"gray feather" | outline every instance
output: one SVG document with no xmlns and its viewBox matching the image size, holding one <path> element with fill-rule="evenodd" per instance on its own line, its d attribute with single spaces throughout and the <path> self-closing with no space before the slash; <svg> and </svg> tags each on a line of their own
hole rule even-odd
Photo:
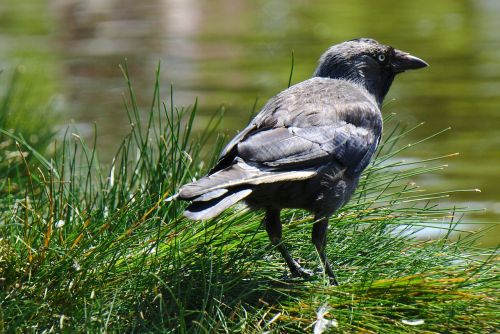
<svg viewBox="0 0 500 334">
<path fill-rule="evenodd" d="M 357 165 L 375 143 L 375 139 L 372 133 L 361 127 L 343 122 L 335 126 L 325 126 L 301 128 L 297 127 L 271 129 L 259 132 L 238 145 L 238 155 L 248 161 L 254 161 L 266 166 L 281 168 L 293 167 L 299 169 L 310 166 L 316 166 L 320 163 L 327 163 L 335 159 L 348 167 Z"/>
<path fill-rule="evenodd" d="M 313 177 L 316 173 L 315 170 L 287 171 L 279 173 L 273 172 L 267 172 L 255 167 L 249 165 L 239 158 L 236 163 L 230 167 L 210 175 L 204 177 L 192 183 L 183 186 L 178 193 L 180 199 L 185 199 L 196 200 L 205 194 L 209 197 L 208 193 L 212 193 L 216 190 L 227 189 L 243 186 L 253 186 L 261 184 L 290 180 L 301 180 Z"/>
<path fill-rule="evenodd" d="M 253 191 L 250 189 L 244 189 L 229 194 L 220 198 L 207 202 L 201 202 L 195 201 L 187 207 L 187 208 L 184 212 L 184 216 L 190 219 L 194 220 L 198 220 L 209 219 L 215 217 L 234 204 L 248 196 Z"/>
<path fill-rule="evenodd" d="M 313 78 L 291 87 L 271 99 L 253 121 L 230 142 L 222 152 L 219 162 L 208 175 L 182 187 L 177 195 L 181 199 L 193 201 L 186 211 L 186 215 L 195 219 L 204 219 L 218 214 L 228 207 L 250 194 L 252 190 L 268 184 L 299 181 L 313 178 L 326 166 L 338 165 L 339 170 L 348 169 L 347 173 L 357 173 L 365 167 L 374 151 L 381 133 L 381 119 L 376 101 L 363 89 L 355 83 L 327 78 Z"/>
<path fill-rule="evenodd" d="M 196 198 L 195 200 L 200 202 L 209 201 L 214 199 L 220 197 L 228 192 L 228 189 L 217 189 L 208 192 Z"/>
<path fill-rule="evenodd" d="M 255 118 L 251 121 L 249 125 L 234 137 L 221 152 L 220 159 L 224 159 L 242 142 L 258 133 L 267 129 L 283 127 L 301 127 L 330 126 L 335 127 L 345 124 L 346 122 L 362 126 L 366 128 L 376 128 L 381 125 L 381 121 L 377 114 L 379 110 L 376 99 L 358 84 L 344 80 L 335 80 L 328 78 L 315 77 L 292 86 L 270 99 Z"/>
</svg>

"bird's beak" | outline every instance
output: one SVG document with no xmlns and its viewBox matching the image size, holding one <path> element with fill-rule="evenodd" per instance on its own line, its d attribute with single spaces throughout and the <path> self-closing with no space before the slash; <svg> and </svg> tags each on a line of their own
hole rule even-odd
<svg viewBox="0 0 500 334">
<path fill-rule="evenodd" d="M 426 67 L 429 65 L 425 61 L 421 59 L 411 55 L 408 53 L 399 50 L 395 50 L 395 54 L 392 63 L 392 65 L 394 72 L 399 73 L 409 70 L 417 69 Z"/>
</svg>

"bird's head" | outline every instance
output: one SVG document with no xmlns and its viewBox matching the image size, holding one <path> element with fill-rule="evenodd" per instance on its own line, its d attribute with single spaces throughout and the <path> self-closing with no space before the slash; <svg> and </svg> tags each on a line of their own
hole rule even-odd
<svg viewBox="0 0 500 334">
<path fill-rule="evenodd" d="M 313 76 L 326 77 L 351 80 L 363 85 L 370 93 L 374 95 L 380 105 L 381 104 L 391 85 L 396 74 L 401 73 L 407 70 L 423 68 L 429 65 L 426 62 L 405 52 L 395 49 L 390 46 L 383 45 L 372 39 L 364 38 L 359 38 L 335 45 L 329 48 L 321 57 L 317 68 Z"/>
</svg>

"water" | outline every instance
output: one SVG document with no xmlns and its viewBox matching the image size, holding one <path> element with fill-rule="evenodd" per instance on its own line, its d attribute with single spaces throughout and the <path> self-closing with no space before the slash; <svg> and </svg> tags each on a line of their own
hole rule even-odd
<svg viewBox="0 0 500 334">
<path fill-rule="evenodd" d="M 97 0 L 83 2 L 55 0 L 48 4 L 32 0 L 17 1 L 9 0 L 0 6 L 0 68 L 11 69 L 22 63 L 40 101 L 53 99 L 61 111 L 60 126 L 73 122 L 83 134 L 90 135 L 96 122 L 98 128 L 101 157 L 112 155 L 129 126 L 123 110 L 121 93 L 125 91 L 125 83 L 118 66 L 126 58 L 142 106 L 149 106 L 156 65 L 161 60 L 164 99 L 173 83 L 176 105 L 189 105 L 199 98 L 202 116 L 210 115 L 223 103 L 228 111 L 223 125 L 232 134 L 247 123 L 249 113 L 256 100 L 259 107 L 270 97 L 287 86 L 293 49 L 295 60 L 293 84 L 308 78 L 314 69 L 319 55 L 331 44 L 358 37 L 371 37 L 421 57 L 431 65 L 428 69 L 402 74 L 392 87 L 387 100 L 395 99 L 384 112 L 396 112 L 402 121 L 411 125 L 424 121 L 426 125 L 409 137 L 407 141 L 416 140 L 450 126 L 452 130 L 414 149 L 408 159 L 426 158 L 458 152 L 460 156 L 446 160 L 450 167 L 440 173 L 417 181 L 430 190 L 480 188 L 482 193 L 466 192 L 455 195 L 450 201 L 476 209 L 487 208 L 484 212 L 467 215 L 469 221 L 483 222 L 500 221 L 500 109 L 500 2 L 495 0 L 459 1 L 379 1 L 361 0 L 345 2 L 293 0 L 254 1 L 232 0 L 151 0 L 146 2 Z M 499 239 L 493 233 L 487 244 Z M 203 116 L 197 126 L 203 126 Z"/>
</svg>

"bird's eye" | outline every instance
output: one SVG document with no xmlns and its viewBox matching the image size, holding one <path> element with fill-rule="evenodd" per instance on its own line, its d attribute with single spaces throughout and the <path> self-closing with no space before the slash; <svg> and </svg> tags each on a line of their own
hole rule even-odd
<svg viewBox="0 0 500 334">
<path fill-rule="evenodd" d="M 386 57 L 384 54 L 379 54 L 377 57 L 378 61 L 383 62 L 385 61 Z"/>
</svg>

